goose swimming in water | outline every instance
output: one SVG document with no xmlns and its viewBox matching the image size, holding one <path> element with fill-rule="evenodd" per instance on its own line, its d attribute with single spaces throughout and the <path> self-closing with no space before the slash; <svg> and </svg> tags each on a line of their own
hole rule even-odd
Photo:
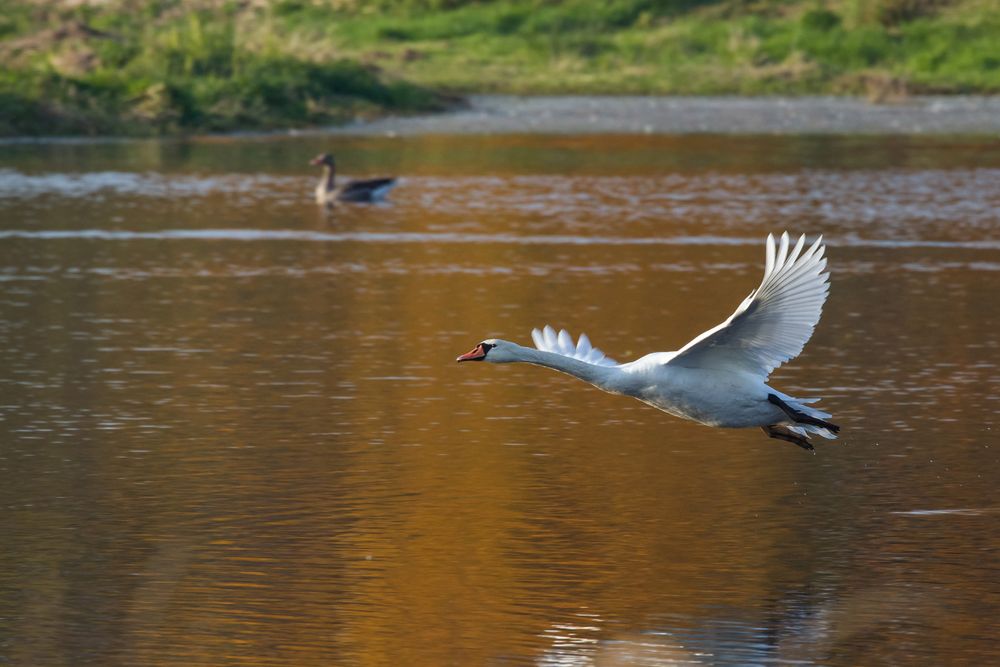
<svg viewBox="0 0 1000 667">
<path fill-rule="evenodd" d="M 678 351 L 652 353 L 632 362 L 619 364 L 603 355 L 583 333 L 575 344 L 565 329 L 557 333 L 549 326 L 532 332 L 535 349 L 500 339 L 486 339 L 469 352 L 458 357 L 457 362 L 484 361 L 495 363 L 524 362 L 547 367 L 576 377 L 610 393 L 631 396 L 665 412 L 706 425 L 725 428 L 760 427 L 769 437 L 790 442 L 811 451 L 810 433 L 834 440 L 840 428 L 826 419 L 832 415 L 809 406 L 818 398 L 794 398 L 767 385 L 771 371 L 800 353 L 819 320 L 829 287 L 821 236 L 804 253 L 805 235 L 792 248 L 786 231 L 777 247 L 773 235 L 767 236 L 764 278 L 726 321 L 694 338 Z"/>
<path fill-rule="evenodd" d="M 396 184 L 396 178 L 381 178 L 349 181 L 337 186 L 335 182 L 335 162 L 333 156 L 328 153 L 322 153 L 309 162 L 314 166 L 323 166 L 324 170 L 315 191 L 317 203 L 324 205 L 332 205 L 338 201 L 357 202 L 373 202 L 382 200 L 386 195 Z"/>
</svg>

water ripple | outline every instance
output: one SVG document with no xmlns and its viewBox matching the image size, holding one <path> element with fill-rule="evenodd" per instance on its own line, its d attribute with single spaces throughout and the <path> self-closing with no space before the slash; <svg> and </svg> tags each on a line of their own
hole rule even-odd
<svg viewBox="0 0 1000 667">
<path fill-rule="evenodd" d="M 84 198 L 100 193 L 126 194 L 153 197 L 204 196 L 221 193 L 234 194 L 262 191 L 275 191 L 303 181 L 297 177 L 282 177 L 264 174 L 215 175 L 209 176 L 106 171 L 102 172 L 25 174 L 11 169 L 0 169 L 0 197 L 30 198 L 55 195 L 71 198 Z"/>
<path fill-rule="evenodd" d="M 0 230 L 0 239 L 16 238 L 42 240 L 72 239 L 118 241 L 149 240 L 193 240 L 255 242 L 291 241 L 298 242 L 401 244 L 468 244 L 625 246 L 644 245 L 696 246 L 725 246 L 760 245 L 760 237 L 725 237 L 712 235 L 656 237 L 585 236 L 581 235 L 529 235 L 433 232 L 330 232 L 299 230 L 219 229 L 179 229 L 152 231 L 137 231 L 84 229 L 80 230 Z M 974 240 L 964 241 L 885 239 L 865 239 L 849 236 L 827 241 L 827 245 L 891 249 L 898 248 L 939 248 L 985 250 L 1000 250 L 1000 240 Z"/>
<path fill-rule="evenodd" d="M 1000 225 L 1000 192 L 992 186 L 1000 180 L 1000 168 L 865 171 L 805 170 L 793 173 L 716 173 L 643 175 L 407 176 L 392 197 L 405 211 L 430 212 L 451 226 L 468 223 L 470 215 L 482 219 L 522 217 L 530 229 L 554 223 L 570 231 L 596 231 L 613 224 L 659 224 L 665 221 L 697 223 L 710 219 L 717 230 L 737 230 L 748 224 L 770 224 L 777 220 L 812 220 L 821 225 L 859 233 L 876 226 L 888 236 L 915 239 L 933 232 L 948 222 L 950 233 L 961 236 Z M 286 204 L 309 204 L 313 175 L 228 174 L 216 175 L 107 172 L 30 174 L 0 168 L 0 200 L 37 200 L 54 197 L 85 200 L 110 194 L 151 200 L 196 200 L 226 195 L 230 204 L 238 208 L 253 207 L 264 201 Z M 472 226 L 483 230 L 482 221 Z"/>
</svg>

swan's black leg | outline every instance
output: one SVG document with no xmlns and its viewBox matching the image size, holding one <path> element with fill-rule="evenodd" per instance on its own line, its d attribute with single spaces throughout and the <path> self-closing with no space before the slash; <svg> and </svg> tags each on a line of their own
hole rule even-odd
<svg viewBox="0 0 1000 667">
<path fill-rule="evenodd" d="M 795 422 L 822 427 L 827 429 L 833 433 L 838 433 L 841 428 L 837 425 L 821 419 L 810 416 L 793 408 L 783 401 L 776 394 L 768 394 L 768 401 L 778 407 L 790 418 Z"/>
<path fill-rule="evenodd" d="M 761 430 L 770 437 L 792 443 L 806 450 L 815 452 L 813 445 L 805 438 L 796 434 L 782 430 L 778 426 L 771 425 L 769 426 L 760 426 Z"/>
</svg>

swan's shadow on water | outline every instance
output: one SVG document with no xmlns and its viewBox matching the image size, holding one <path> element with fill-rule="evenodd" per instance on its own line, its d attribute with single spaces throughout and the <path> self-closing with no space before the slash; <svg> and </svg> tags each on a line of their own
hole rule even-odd
<svg viewBox="0 0 1000 667">
<path fill-rule="evenodd" d="M 600 620 L 593 615 L 551 625 L 543 634 L 552 641 L 552 647 L 537 660 L 538 665 L 635 665 L 872 664 L 886 660 L 906 662 L 921 655 L 913 630 L 931 619 L 936 602 L 932 590 L 898 586 L 874 586 L 837 598 L 817 601 L 815 593 L 794 591 L 762 610 L 763 617 L 749 618 L 746 610 L 722 607 L 705 609 L 712 617 L 700 624 L 696 618 L 670 616 L 652 628 L 622 632 L 610 637 L 587 637 L 588 632 L 599 631 Z"/>
</svg>

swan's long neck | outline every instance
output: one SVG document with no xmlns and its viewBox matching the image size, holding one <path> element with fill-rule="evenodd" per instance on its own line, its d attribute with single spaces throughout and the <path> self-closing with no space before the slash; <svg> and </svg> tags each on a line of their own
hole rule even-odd
<svg viewBox="0 0 1000 667">
<path fill-rule="evenodd" d="M 517 351 L 517 361 L 538 365 L 571 375 L 600 388 L 615 393 L 623 393 L 619 386 L 621 373 L 616 367 L 598 366 L 556 353 L 518 346 Z"/>
</svg>

